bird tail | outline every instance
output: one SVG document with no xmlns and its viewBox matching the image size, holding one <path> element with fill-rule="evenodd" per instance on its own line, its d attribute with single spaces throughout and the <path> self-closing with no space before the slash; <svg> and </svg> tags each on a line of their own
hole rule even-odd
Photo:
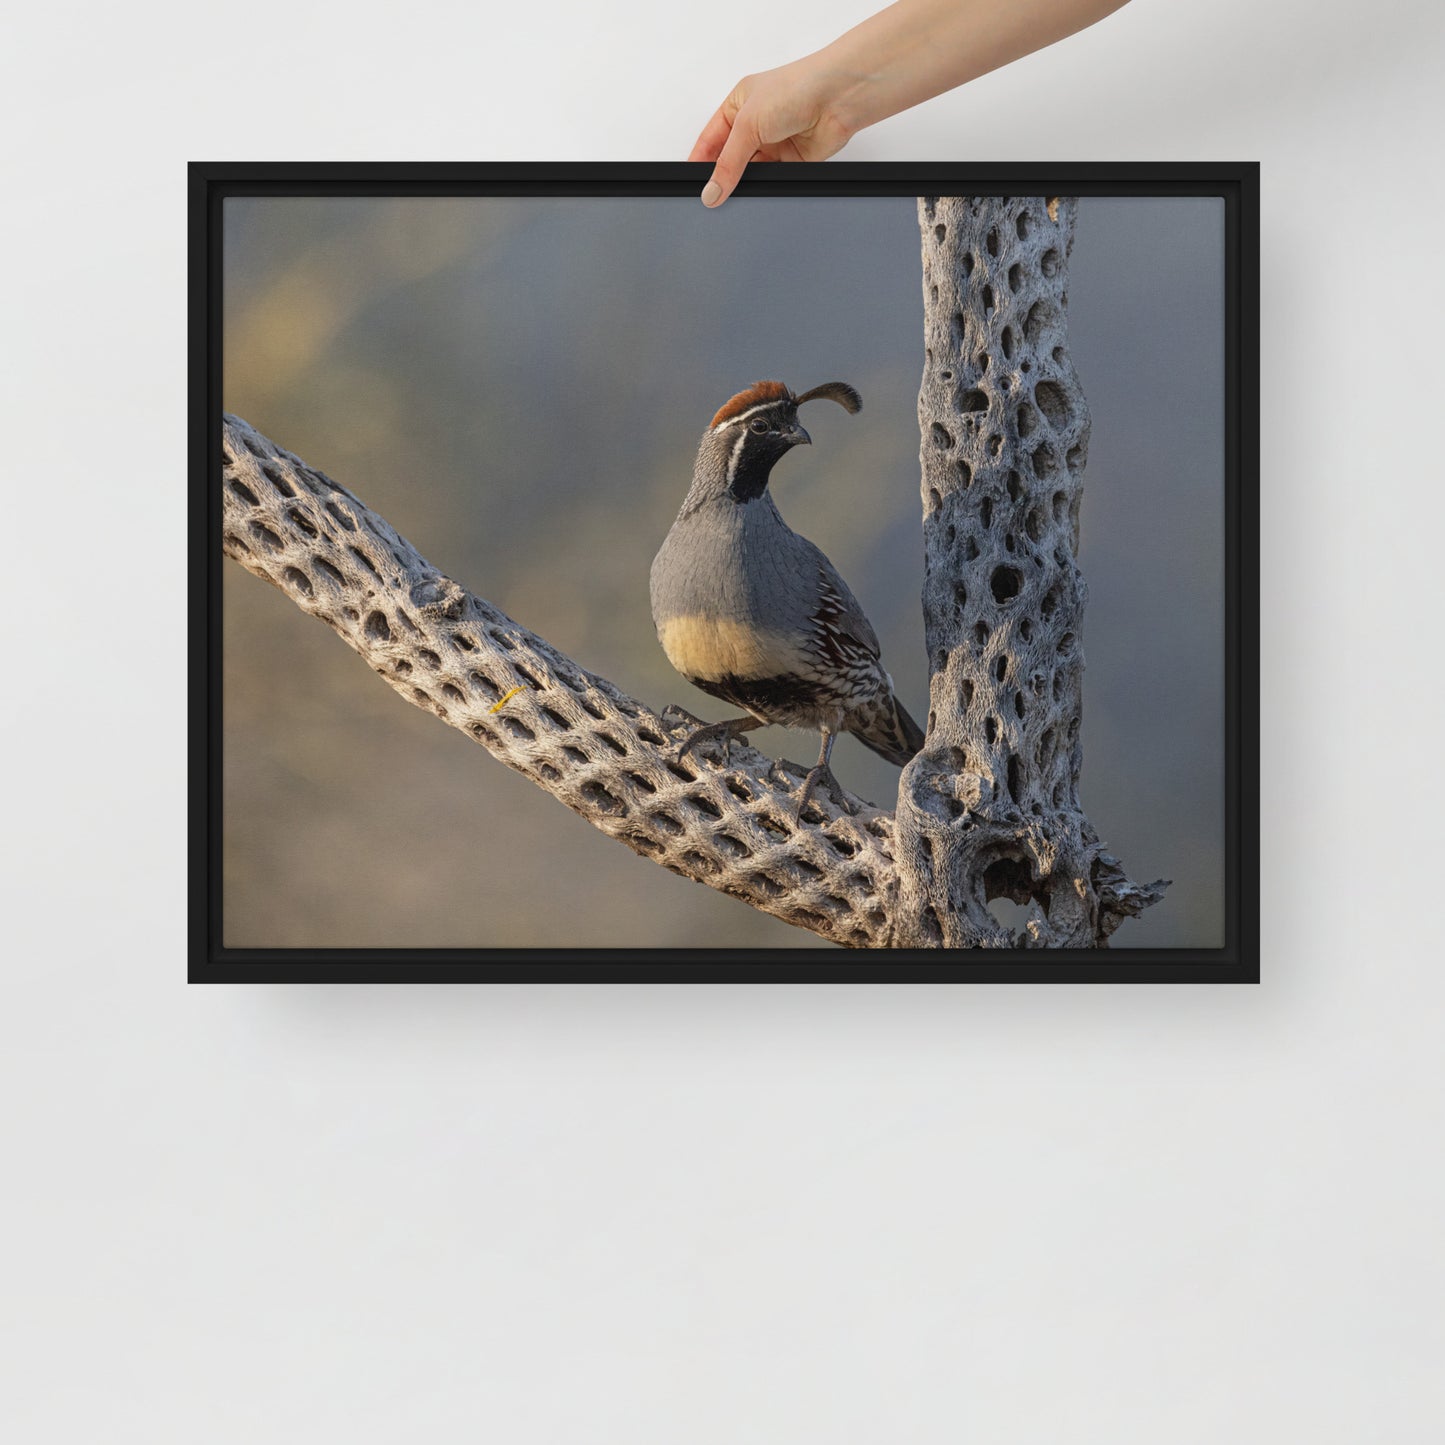
<svg viewBox="0 0 1445 1445">
<path fill-rule="evenodd" d="M 926 739 L 923 731 L 890 690 L 868 706 L 858 709 L 849 717 L 847 729 L 870 749 L 895 765 L 904 766 L 923 748 Z"/>
</svg>

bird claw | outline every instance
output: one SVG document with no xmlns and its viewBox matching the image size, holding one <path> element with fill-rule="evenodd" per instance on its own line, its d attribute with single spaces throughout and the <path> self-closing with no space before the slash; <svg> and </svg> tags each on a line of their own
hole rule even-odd
<svg viewBox="0 0 1445 1445">
<path fill-rule="evenodd" d="M 802 815 L 811 797 L 816 784 L 823 783 L 831 793 L 838 807 L 848 816 L 854 816 L 856 811 L 850 804 L 844 791 L 829 767 L 825 765 L 814 766 L 805 777 L 796 810 L 798 821 L 802 822 Z"/>
<path fill-rule="evenodd" d="M 731 723 L 720 723 L 701 726 L 691 733 L 681 746 L 676 755 L 676 761 L 681 762 L 693 748 L 700 743 L 720 736 L 723 740 L 723 760 L 726 767 L 730 762 L 730 747 L 733 735 Z"/>
</svg>

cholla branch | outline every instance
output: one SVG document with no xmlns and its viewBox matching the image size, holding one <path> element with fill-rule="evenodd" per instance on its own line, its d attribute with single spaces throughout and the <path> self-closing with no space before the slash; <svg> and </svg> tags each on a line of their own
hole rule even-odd
<svg viewBox="0 0 1445 1445">
<path fill-rule="evenodd" d="M 919 401 L 926 566 L 924 608 L 931 681 L 927 744 L 901 779 L 897 820 L 901 944 L 958 947 L 1100 947 L 1122 920 L 1162 897 L 1164 884 L 1134 885 L 1103 847 L 1080 806 L 1084 583 L 1075 558 L 1090 415 L 1068 351 L 1064 304 L 1077 201 L 1042 198 L 921 198 L 918 209 L 922 239 L 926 360 Z M 1027 907 L 1028 919 L 1019 936 L 999 924 L 985 905 L 1001 895 Z"/>
<path fill-rule="evenodd" d="M 894 943 L 897 875 L 892 856 L 893 817 L 855 798 L 856 816 L 845 815 L 825 796 L 812 799 L 800 824 L 794 815 L 803 766 L 770 760 L 738 741 L 725 768 L 717 744 L 705 744 L 679 763 L 676 749 L 695 721 L 674 708 L 660 715 L 570 659 L 432 566 L 385 521 L 344 488 L 233 416 L 224 418 L 223 547 L 225 554 L 281 590 L 305 612 L 327 624 L 403 697 L 462 731 L 598 828 L 647 858 L 841 945 L 883 947 Z"/>
</svg>

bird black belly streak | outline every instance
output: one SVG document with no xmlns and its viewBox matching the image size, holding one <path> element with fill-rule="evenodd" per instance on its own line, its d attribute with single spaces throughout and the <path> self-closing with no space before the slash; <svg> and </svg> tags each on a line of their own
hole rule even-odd
<svg viewBox="0 0 1445 1445">
<path fill-rule="evenodd" d="M 688 678 L 692 683 L 705 692 L 741 707 L 754 716 L 774 724 L 814 726 L 821 715 L 836 711 L 839 698 L 830 690 L 819 687 L 799 676 L 781 676 L 769 678 L 744 678 L 729 674 L 719 678 Z"/>
</svg>

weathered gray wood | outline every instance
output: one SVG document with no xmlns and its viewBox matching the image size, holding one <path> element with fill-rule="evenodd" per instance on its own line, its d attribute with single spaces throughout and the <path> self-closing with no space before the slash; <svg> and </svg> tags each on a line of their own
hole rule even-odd
<svg viewBox="0 0 1445 1445">
<path fill-rule="evenodd" d="M 795 798 L 806 767 L 772 761 L 738 741 L 725 768 L 716 744 L 704 744 L 679 763 L 675 753 L 696 719 L 658 714 L 586 670 L 439 571 L 353 494 L 235 417 L 224 418 L 223 547 L 226 555 L 283 591 L 305 612 L 328 625 L 404 698 L 462 731 L 603 831 L 671 870 L 721 890 L 783 920 L 845 946 L 890 946 L 898 885 L 892 859 L 892 815 L 851 798 L 857 816 L 846 816 L 828 797 L 814 797 L 799 824 Z"/>
<path fill-rule="evenodd" d="M 919 400 L 926 570 L 924 612 L 931 681 L 926 749 L 907 767 L 900 784 L 896 849 L 900 878 L 898 946 L 1099 947 L 1122 921 L 1161 897 L 1165 884 L 1134 885 L 1102 845 L 1079 804 L 1085 585 L 1075 558 L 1090 417 L 1068 350 L 1065 317 L 1067 275 L 1077 204 L 1072 198 L 924 198 L 920 199 L 926 359 Z M 1027 906 L 1027 922 L 1018 934 L 1000 925 L 985 905 L 998 896 Z"/>
</svg>

